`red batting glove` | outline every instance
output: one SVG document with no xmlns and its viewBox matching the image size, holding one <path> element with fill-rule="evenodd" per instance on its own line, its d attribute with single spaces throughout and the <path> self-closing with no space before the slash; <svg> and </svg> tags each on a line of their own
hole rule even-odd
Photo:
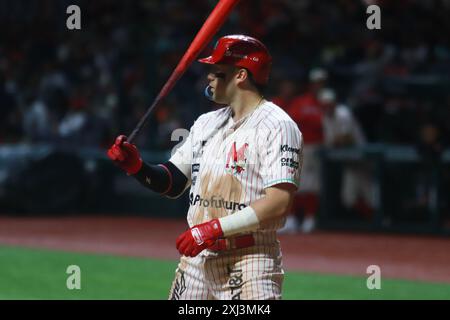
<svg viewBox="0 0 450 320">
<path fill-rule="evenodd" d="M 179 236 L 176 241 L 176 246 L 180 254 L 187 256 L 194 257 L 198 255 L 202 251 L 207 248 L 212 247 L 215 243 L 217 239 L 223 236 L 223 232 L 220 223 L 218 219 L 214 219 L 207 222 L 200 224 L 196 225 Z"/>
<path fill-rule="evenodd" d="M 128 175 L 133 175 L 137 173 L 141 169 L 143 161 L 140 156 L 139 152 L 137 148 L 134 144 L 131 144 L 126 141 L 127 137 L 123 135 L 121 135 L 116 138 L 115 142 L 107 152 L 108 157 L 117 165 L 122 169 L 126 171 Z"/>
</svg>

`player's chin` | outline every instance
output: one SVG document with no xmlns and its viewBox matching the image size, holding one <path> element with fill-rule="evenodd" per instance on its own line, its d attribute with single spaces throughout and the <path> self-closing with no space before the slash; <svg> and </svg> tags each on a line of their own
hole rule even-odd
<svg viewBox="0 0 450 320">
<path fill-rule="evenodd" d="M 226 100 L 225 98 L 221 96 L 216 94 L 217 93 L 213 93 L 212 99 L 215 103 L 220 104 L 228 104 L 227 98 Z"/>
</svg>

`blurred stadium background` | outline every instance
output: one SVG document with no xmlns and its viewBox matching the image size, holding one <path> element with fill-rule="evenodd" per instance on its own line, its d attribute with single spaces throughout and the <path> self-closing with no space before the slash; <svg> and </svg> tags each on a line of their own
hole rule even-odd
<svg viewBox="0 0 450 320">
<path fill-rule="evenodd" d="M 280 235 L 287 271 L 284 293 L 287 299 L 450 299 L 450 49 L 450 2 L 446 0 L 412 0 L 384 1 L 242 0 L 217 36 L 241 32 L 263 40 L 274 57 L 273 72 L 266 97 L 282 106 L 298 123 L 318 165 L 309 176 L 311 188 L 300 195 L 290 219 L 290 228 Z M 187 195 L 177 200 L 164 199 L 146 190 L 107 161 L 105 152 L 118 133 L 130 133 L 172 71 L 217 1 L 212 0 L 120 1 L 50 1 L 0 0 L 0 255 L 0 299 L 166 299 L 176 264 L 175 237 L 187 227 L 184 219 L 188 203 Z M 203 96 L 205 69 L 195 62 L 160 106 L 136 141 L 148 163 L 166 160 L 179 138 L 171 138 L 175 129 L 188 129 L 200 114 L 214 108 Z M 78 263 L 86 276 L 84 289 L 78 292 L 65 289 L 66 266 Z M 366 289 L 366 267 L 378 264 L 387 280 L 381 290 Z M 376 3 L 381 9 L 381 30 L 366 29 L 367 5 Z M 81 30 L 66 29 L 67 7 L 76 3 L 81 9 Z M 337 105 L 348 116 L 331 123 L 326 112 Z M 330 131 L 342 135 L 339 141 L 330 136 Z M 203 54 L 212 49 L 213 41 Z M 336 124 L 349 124 L 341 129 Z"/>
</svg>

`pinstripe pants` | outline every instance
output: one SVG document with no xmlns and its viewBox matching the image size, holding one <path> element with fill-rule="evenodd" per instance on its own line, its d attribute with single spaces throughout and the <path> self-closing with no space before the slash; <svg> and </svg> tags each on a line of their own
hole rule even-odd
<svg viewBox="0 0 450 320">
<path fill-rule="evenodd" d="M 284 272 L 282 268 L 280 247 L 278 241 L 270 245 L 257 245 L 247 248 L 230 250 L 221 252 L 204 251 L 195 257 L 181 257 L 169 295 L 169 299 L 178 300 L 254 300 L 281 299 L 282 285 L 284 277 Z"/>
</svg>

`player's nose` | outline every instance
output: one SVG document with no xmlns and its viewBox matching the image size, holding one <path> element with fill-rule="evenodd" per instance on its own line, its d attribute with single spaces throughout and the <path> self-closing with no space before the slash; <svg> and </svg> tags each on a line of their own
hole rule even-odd
<svg viewBox="0 0 450 320">
<path fill-rule="evenodd" d="M 215 77 L 213 73 L 208 73 L 207 78 L 207 80 L 211 83 L 214 79 L 215 81 Z"/>
</svg>

